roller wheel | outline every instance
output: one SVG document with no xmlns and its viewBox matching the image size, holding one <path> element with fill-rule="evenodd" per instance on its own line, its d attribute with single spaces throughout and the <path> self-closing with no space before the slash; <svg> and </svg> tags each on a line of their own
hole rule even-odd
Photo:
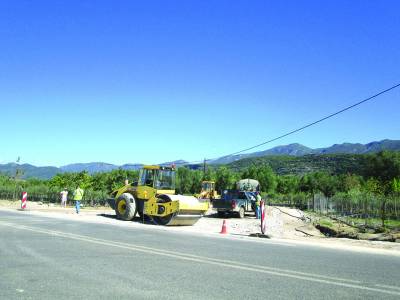
<svg viewBox="0 0 400 300">
<path fill-rule="evenodd" d="M 153 221 L 156 225 L 167 225 L 175 216 L 174 212 L 173 214 L 168 215 L 163 217 L 155 216 L 152 217 Z"/>
<path fill-rule="evenodd" d="M 175 217 L 175 213 L 173 213 L 171 214 L 163 217 L 157 216 L 153 216 L 151 217 L 153 221 L 156 225 L 166 225 Z M 168 198 L 158 198 L 157 202 L 162 203 L 170 202 L 171 200 Z"/>
<path fill-rule="evenodd" d="M 124 193 L 116 200 L 115 209 L 116 214 L 118 219 L 129 221 L 133 219 L 136 213 L 136 205 L 134 197 L 130 194 L 128 193 Z"/>
<path fill-rule="evenodd" d="M 240 207 L 238 214 L 239 218 L 241 218 L 241 219 L 245 217 L 245 211 L 244 207 Z"/>
</svg>

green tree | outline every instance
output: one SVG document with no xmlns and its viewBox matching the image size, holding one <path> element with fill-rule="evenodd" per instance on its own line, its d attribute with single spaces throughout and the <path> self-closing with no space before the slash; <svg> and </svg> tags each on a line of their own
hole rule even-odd
<svg viewBox="0 0 400 300">
<path fill-rule="evenodd" d="M 287 195 L 292 194 L 294 194 L 299 191 L 299 186 L 300 182 L 299 177 L 291 175 L 286 175 L 284 176 L 277 176 L 277 184 L 276 191 L 279 193 Z"/>
<path fill-rule="evenodd" d="M 379 210 L 382 223 L 382 227 L 385 227 L 386 213 L 386 209 L 387 197 L 385 197 L 384 192 L 384 188 L 379 180 L 378 180 L 374 178 L 369 178 L 366 182 L 364 188 L 367 194 L 379 201 Z"/>
<path fill-rule="evenodd" d="M 205 171 L 206 172 L 201 171 L 202 175 L 202 176 L 201 180 L 204 181 L 214 181 L 216 180 L 215 176 L 216 176 L 214 171 L 213 168 L 208 167 Z M 200 171 L 199 169 L 198 171 Z"/>
<path fill-rule="evenodd" d="M 77 173 L 74 180 L 76 185 L 80 185 L 84 190 L 91 188 L 92 184 L 92 182 L 91 177 L 87 171 L 83 171 L 78 173 Z"/>
<path fill-rule="evenodd" d="M 216 183 L 216 189 L 217 191 L 221 191 L 226 189 L 230 189 L 234 188 L 237 178 L 233 172 L 231 170 L 224 166 L 217 168 L 216 173 L 215 171 Z"/>
<path fill-rule="evenodd" d="M 265 192 L 269 194 L 273 194 L 275 192 L 277 185 L 277 179 L 275 174 L 271 167 L 268 165 L 262 165 L 258 166 L 252 165 L 243 172 L 241 176 L 242 179 L 249 178 L 258 180 L 260 183 L 260 188 L 262 192 Z"/>
<path fill-rule="evenodd" d="M 184 167 L 181 167 L 177 169 L 176 176 L 176 182 L 177 192 L 181 194 L 190 193 L 193 185 L 192 179 L 193 181 L 193 175 L 192 177 L 191 172 L 188 168 Z"/>
<path fill-rule="evenodd" d="M 345 175 L 340 175 L 338 178 L 338 190 L 342 192 L 348 192 L 352 190 L 360 190 L 362 181 L 362 177 L 352 174 L 343 174 Z"/>
<path fill-rule="evenodd" d="M 201 184 L 203 177 L 203 172 L 200 170 L 191 170 L 190 175 L 191 180 L 191 184 L 190 193 L 192 194 L 196 194 L 200 192 L 201 190 Z M 212 178 L 209 180 L 213 180 L 213 177 L 209 177 Z M 213 172 L 209 173 L 212 174 L 212 173 Z"/>
<path fill-rule="evenodd" d="M 108 192 L 107 184 L 107 180 L 109 175 L 109 173 L 103 172 L 99 173 L 96 173 L 91 176 L 91 186 L 93 190 L 98 191 Z"/>
<path fill-rule="evenodd" d="M 299 179 L 297 176 L 287 175 L 285 176 L 277 176 L 277 184 L 276 191 L 281 194 L 287 196 L 285 197 L 288 199 L 288 203 L 291 207 L 293 201 L 294 195 L 299 192 L 299 183 L 300 185 Z"/>
<path fill-rule="evenodd" d="M 302 176 L 299 182 L 299 187 L 300 191 L 301 191 L 310 195 L 311 195 L 312 199 L 312 203 L 313 211 L 315 211 L 315 195 L 318 191 L 318 182 L 317 182 L 315 173 L 310 173 L 312 174 L 306 174 Z"/>
<path fill-rule="evenodd" d="M 364 174 L 366 178 L 374 178 L 378 179 L 385 188 L 384 191 L 386 194 L 390 193 L 390 184 L 393 179 L 400 177 L 400 152 L 383 151 L 376 154 L 372 154 L 368 156 L 366 160 L 366 164 L 364 170 Z"/>
<path fill-rule="evenodd" d="M 318 189 L 323 193 L 325 197 L 329 199 L 330 198 L 336 193 L 338 185 L 337 177 L 329 174 L 327 173 L 321 172 L 323 173 L 318 173 L 317 177 L 318 185 Z"/>
<path fill-rule="evenodd" d="M 391 188 L 393 196 L 394 211 L 396 218 L 398 217 L 397 206 L 398 199 L 400 196 L 400 178 L 393 178 L 391 185 Z"/>
</svg>

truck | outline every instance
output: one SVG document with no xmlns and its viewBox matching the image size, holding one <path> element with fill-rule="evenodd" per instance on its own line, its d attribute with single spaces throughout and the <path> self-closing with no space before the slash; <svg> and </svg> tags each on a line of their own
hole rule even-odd
<svg viewBox="0 0 400 300">
<path fill-rule="evenodd" d="M 221 199 L 214 199 L 212 203 L 214 210 L 217 210 L 218 217 L 223 217 L 227 214 L 234 214 L 240 218 L 244 218 L 246 212 L 255 211 L 255 202 L 256 200 L 254 192 L 248 191 L 229 190 L 225 190 L 222 194 Z"/>
<path fill-rule="evenodd" d="M 258 192 L 260 188 L 260 185 L 258 181 L 253 179 L 241 179 L 236 184 L 236 190 L 224 190 L 220 199 L 213 199 L 212 202 L 213 209 L 216 210 L 219 217 L 223 217 L 227 214 L 234 214 L 240 218 L 244 218 L 246 212 L 255 212 L 255 205 L 256 197 L 255 192 Z"/>
</svg>

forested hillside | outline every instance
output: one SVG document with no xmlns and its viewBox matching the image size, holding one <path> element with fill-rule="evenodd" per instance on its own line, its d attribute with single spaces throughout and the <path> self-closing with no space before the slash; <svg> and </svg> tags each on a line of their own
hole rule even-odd
<svg viewBox="0 0 400 300">
<path fill-rule="evenodd" d="M 226 165 L 231 169 L 235 171 L 241 171 L 253 165 L 269 165 L 277 175 L 301 175 L 313 172 L 327 172 L 333 174 L 343 174 L 347 173 L 356 174 L 362 174 L 367 156 L 368 155 L 340 154 L 331 154 L 327 155 L 319 155 L 291 156 L 268 156 L 252 158 L 246 158 Z"/>
</svg>

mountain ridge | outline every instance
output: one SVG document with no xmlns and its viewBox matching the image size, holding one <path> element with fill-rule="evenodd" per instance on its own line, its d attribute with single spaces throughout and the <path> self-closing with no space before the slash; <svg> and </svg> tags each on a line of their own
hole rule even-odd
<svg viewBox="0 0 400 300">
<path fill-rule="evenodd" d="M 246 154 L 241 154 L 230 156 L 224 156 L 209 162 L 211 164 L 227 164 L 241 159 L 254 157 L 283 155 L 294 156 L 300 156 L 314 154 L 320 155 L 321 154 L 365 154 L 378 152 L 384 150 L 400 151 L 400 140 L 395 140 L 383 139 L 385 140 L 371 142 L 366 144 L 345 142 L 341 144 L 333 144 L 332 146 L 323 148 L 310 148 L 298 143 L 294 143 L 286 145 L 277 146 L 267 150 Z"/>
<path fill-rule="evenodd" d="M 386 139 L 379 141 L 374 141 L 366 144 L 356 143 L 350 143 L 334 144 L 330 147 L 313 149 L 298 143 L 277 146 L 269 149 L 252 153 L 224 156 L 214 160 L 208 161 L 209 164 L 214 165 L 230 164 L 243 159 L 271 156 L 279 156 L 300 157 L 308 155 L 352 154 L 365 154 L 378 152 L 384 150 L 400 151 L 400 140 L 393 140 Z M 50 179 L 58 173 L 69 172 L 77 172 L 86 171 L 91 174 L 101 172 L 108 172 L 116 169 L 131 170 L 137 170 L 143 167 L 143 163 L 129 163 L 121 165 L 116 165 L 103 162 L 92 162 L 90 163 L 75 163 L 62 166 L 59 168 L 51 166 L 36 167 L 30 164 L 21 164 L 11 163 L 0 165 L 0 172 L 10 176 L 14 176 L 17 168 L 23 170 L 23 179 L 34 177 L 42 179 Z M 189 165 L 187 161 L 183 160 L 176 160 L 174 161 L 157 164 L 163 166 L 176 164 L 176 166 Z M 195 165 L 190 165 L 192 167 Z"/>
</svg>

